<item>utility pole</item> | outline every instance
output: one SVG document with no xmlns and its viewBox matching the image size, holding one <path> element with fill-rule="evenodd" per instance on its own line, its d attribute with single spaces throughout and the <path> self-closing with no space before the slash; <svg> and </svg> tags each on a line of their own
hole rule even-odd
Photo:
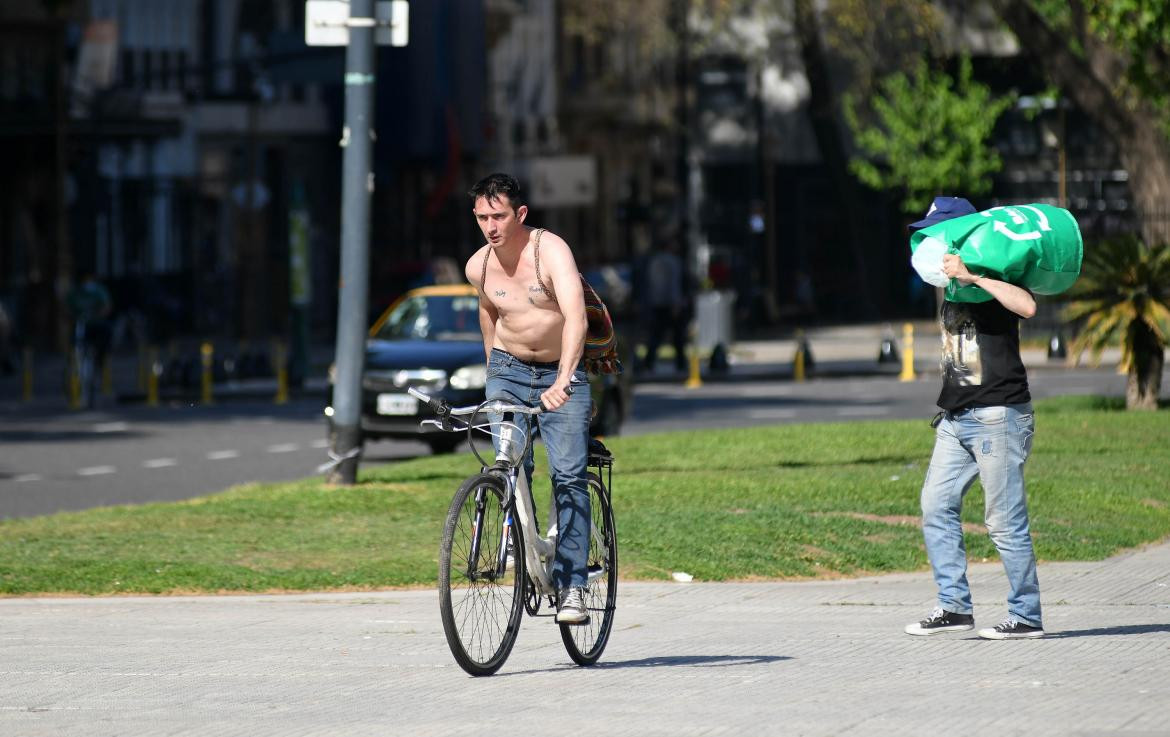
<svg viewBox="0 0 1170 737">
<path fill-rule="evenodd" d="M 374 137 L 373 125 L 375 25 L 374 0 L 352 0 L 349 4 L 348 41 L 346 53 L 345 93 L 345 123 L 340 146 L 344 147 L 343 162 L 340 279 L 332 426 L 329 440 L 331 457 L 335 462 L 328 471 L 326 482 L 349 485 L 355 483 L 361 447 L 361 377 L 363 370 L 367 324 L 369 240 L 371 200 L 374 184 L 371 168 Z"/>
</svg>

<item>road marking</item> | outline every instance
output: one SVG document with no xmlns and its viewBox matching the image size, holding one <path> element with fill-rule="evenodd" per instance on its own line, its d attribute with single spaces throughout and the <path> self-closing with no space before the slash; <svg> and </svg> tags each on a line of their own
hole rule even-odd
<svg viewBox="0 0 1170 737">
<path fill-rule="evenodd" d="M 881 416 L 889 415 L 890 411 L 890 407 L 848 407 L 837 410 L 837 415 L 842 417 Z"/>
<path fill-rule="evenodd" d="M 329 447 L 329 441 L 326 439 L 319 439 L 315 440 L 311 443 L 311 447 L 316 449 L 320 449 Z"/>
<path fill-rule="evenodd" d="M 91 476 L 111 474 L 116 472 L 116 468 L 113 466 L 102 466 L 86 467 L 77 470 L 77 474 L 81 476 Z"/>
<path fill-rule="evenodd" d="M 267 448 L 267 452 L 272 453 L 285 453 L 294 452 L 300 449 L 299 445 L 295 443 L 286 443 L 280 444 L 272 445 Z"/>
<path fill-rule="evenodd" d="M 763 408 L 750 411 L 749 416 L 753 419 L 781 419 L 792 418 L 797 415 L 797 410 L 789 408 Z"/>
<path fill-rule="evenodd" d="M 15 482 L 30 482 L 43 480 L 43 476 L 39 474 L 31 473 L 17 476 L 12 479 Z"/>
<path fill-rule="evenodd" d="M 128 423 L 119 421 L 120 422 L 115 422 L 99 423 L 94 425 L 93 430 L 96 433 L 110 433 L 123 432 L 127 431 L 129 427 Z"/>
<path fill-rule="evenodd" d="M 206 458 L 209 460 L 221 460 L 238 458 L 240 454 L 239 451 L 230 449 L 228 450 L 220 450 L 207 453 Z"/>
<path fill-rule="evenodd" d="M 161 468 L 174 466 L 177 464 L 177 460 L 173 458 L 157 458 L 144 461 L 141 465 L 145 468 Z"/>
</svg>

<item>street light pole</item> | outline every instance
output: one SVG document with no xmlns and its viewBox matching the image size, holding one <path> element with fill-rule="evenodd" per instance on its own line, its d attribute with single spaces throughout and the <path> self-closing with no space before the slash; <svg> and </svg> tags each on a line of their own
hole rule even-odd
<svg viewBox="0 0 1170 737">
<path fill-rule="evenodd" d="M 368 266 L 371 197 L 374 183 L 371 167 L 374 135 L 373 116 L 375 25 L 373 0 L 350 0 L 345 79 L 345 123 L 341 144 L 343 148 L 341 250 L 341 261 L 332 426 L 330 436 L 331 456 L 335 462 L 328 471 L 327 482 L 348 485 L 355 483 L 361 446 L 361 376 L 363 369 L 367 328 Z"/>
</svg>

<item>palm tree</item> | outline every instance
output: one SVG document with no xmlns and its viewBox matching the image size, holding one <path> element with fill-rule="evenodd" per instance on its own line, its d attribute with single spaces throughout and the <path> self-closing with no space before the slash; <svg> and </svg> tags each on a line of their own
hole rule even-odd
<svg viewBox="0 0 1170 737">
<path fill-rule="evenodd" d="M 1103 349 L 1121 342 L 1121 365 L 1127 370 L 1126 409 L 1157 409 L 1166 348 L 1170 334 L 1170 244 L 1148 246 L 1135 236 L 1130 235 L 1099 242 L 1091 249 L 1086 249 L 1081 277 L 1064 299 L 1071 303 L 1063 310 L 1066 321 L 1085 321 L 1071 347 L 1076 360 L 1086 349 L 1091 352 L 1095 363 L 1099 362 Z"/>
</svg>

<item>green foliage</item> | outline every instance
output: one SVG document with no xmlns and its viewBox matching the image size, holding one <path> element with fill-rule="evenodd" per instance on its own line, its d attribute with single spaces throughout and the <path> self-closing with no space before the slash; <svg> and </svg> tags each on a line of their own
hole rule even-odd
<svg viewBox="0 0 1170 737">
<path fill-rule="evenodd" d="M 1139 352 L 1152 349 L 1161 353 L 1170 341 L 1170 245 L 1149 246 L 1131 235 L 1096 243 L 1086 249 L 1080 279 L 1064 297 L 1071 303 L 1064 310 L 1065 319 L 1084 323 L 1072 346 L 1075 353 L 1089 350 L 1097 361 L 1105 348 L 1121 344 L 1123 364 L 1128 365 L 1145 357 Z M 1148 333 L 1155 338 L 1155 345 L 1147 346 L 1134 338 Z"/>
<path fill-rule="evenodd" d="M 1111 43 L 1127 57 L 1127 77 L 1129 82 L 1164 114 L 1170 112 L 1170 3 L 1165 0 L 1097 0 L 1086 4 L 1089 26 L 1094 32 Z"/>
<path fill-rule="evenodd" d="M 1094 0 L 1072 3 L 1061 0 L 1031 0 L 1031 4 L 1050 27 L 1065 35 L 1071 49 L 1084 56 L 1089 42 L 1107 49 L 1120 60 L 1124 73 L 1124 78 L 1109 81 L 1116 85 L 1116 92 L 1121 98 L 1138 97 L 1149 103 L 1163 118 L 1163 123 L 1170 126 L 1170 0 Z"/>
<path fill-rule="evenodd" d="M 703 580 L 832 576 L 923 569 L 926 565 L 919 525 L 919 494 L 934 435 L 923 420 L 694 431 L 613 439 L 608 444 L 615 454 L 614 495 L 622 578 L 664 578 L 681 569 Z M 0 595 L 63 592 L 91 594 L 356 589 L 435 584 L 440 530 L 452 493 L 476 463 L 466 454 L 421 459 L 365 469 L 355 487 L 333 488 L 312 479 L 292 483 L 254 484 L 186 502 L 100 509 L 37 518 L 0 521 Z M 1095 559 L 1170 535 L 1170 491 L 1164 475 L 1170 464 L 1170 413 L 1136 414 L 1116 411 L 1117 402 L 1090 400 L 1037 402 L 1038 427 L 1028 477 L 1032 529 L 1041 560 Z M 972 558 L 994 557 L 994 548 L 981 528 L 983 504 L 978 484 L 963 505 L 967 550 Z M 537 504 L 547 504 L 547 481 L 540 481 Z M 539 466 L 535 478 L 548 479 Z"/>
<path fill-rule="evenodd" d="M 852 158 L 851 168 L 861 181 L 875 189 L 900 189 L 904 190 L 903 208 L 906 213 L 922 213 L 938 193 L 953 192 L 976 195 L 990 191 L 990 175 L 999 170 L 1002 164 L 998 153 L 986 144 L 998 118 L 1015 101 L 1013 96 L 994 98 L 988 87 L 972 80 L 970 59 L 962 58 L 957 80 L 944 72 L 932 70 L 923 59 L 912 74 L 895 73 L 880 81 L 878 92 L 870 101 L 876 124 L 863 124 L 852 96 L 846 96 L 844 111 L 862 155 Z"/>
</svg>

